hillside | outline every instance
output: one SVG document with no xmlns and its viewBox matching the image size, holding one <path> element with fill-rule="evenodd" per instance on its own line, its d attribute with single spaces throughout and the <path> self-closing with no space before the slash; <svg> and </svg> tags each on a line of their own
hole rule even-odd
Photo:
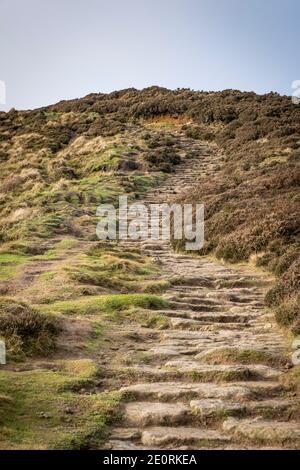
<svg viewBox="0 0 300 470">
<path fill-rule="evenodd" d="M 55 234 L 79 234 L 95 214 L 95 207 L 102 201 L 110 200 L 123 191 L 134 195 L 156 183 L 162 172 L 170 171 L 180 158 L 176 152 L 176 142 L 164 133 L 147 129 L 146 121 L 169 117 L 176 120 L 188 137 L 213 142 L 223 150 L 225 163 L 212 181 L 201 181 L 199 187 L 195 188 L 195 198 L 203 200 L 206 206 L 206 252 L 214 252 L 216 256 L 234 262 L 248 259 L 253 254 L 257 256 L 257 263 L 273 271 L 281 280 L 277 288 L 268 297 L 269 304 L 280 304 L 283 299 L 288 299 L 288 316 L 280 310 L 277 318 L 284 323 L 293 323 L 298 313 L 294 295 L 299 287 L 299 147 L 300 109 L 287 97 L 271 94 L 262 96 L 230 90 L 218 93 L 195 92 L 188 90 L 174 91 L 153 87 L 142 91 L 131 89 L 109 94 L 93 94 L 81 99 L 64 102 L 34 111 L 1 113 L 0 157 L 1 161 L 1 215 L 0 237 L 2 242 L 16 241 L 28 243 L 36 238 L 44 240 Z"/>
<path fill-rule="evenodd" d="M 137 390 L 135 381 L 160 379 L 184 382 L 193 376 L 194 382 L 236 382 L 253 379 L 261 381 L 253 393 L 253 384 L 242 392 L 244 400 L 250 397 L 274 398 L 274 421 L 263 425 L 268 430 L 276 427 L 267 444 L 298 445 L 293 431 L 298 415 L 295 404 L 282 403 L 275 393 L 282 367 L 292 367 L 284 349 L 289 332 L 300 335 L 300 253 L 299 249 L 300 205 L 300 109 L 288 98 L 272 93 L 262 96 L 230 90 L 212 93 L 152 87 L 141 91 L 130 89 L 108 94 L 94 94 L 31 111 L 12 111 L 0 114 L 0 335 L 6 342 L 8 363 L 1 372 L 0 387 L 1 448 L 98 448 L 104 445 L 109 427 L 120 420 L 120 408 L 131 392 L 145 400 L 159 395 Z M 115 202 L 120 194 L 128 194 L 131 200 L 157 201 L 159 197 L 185 202 L 203 202 L 205 206 L 205 244 L 198 258 L 177 255 L 160 245 L 157 250 L 144 244 L 99 242 L 96 237 L 96 208 L 100 203 Z M 212 353 L 199 368 L 169 360 L 174 356 L 195 354 L 195 345 L 190 343 L 192 336 L 200 345 L 200 319 L 205 332 L 222 330 L 222 352 L 214 349 L 215 333 L 203 343 Z M 172 408 L 153 408 L 154 424 L 166 413 L 165 423 L 183 424 Z M 247 444 L 253 424 L 250 418 L 261 410 L 250 402 L 239 412 L 247 422 Z M 145 445 L 166 444 L 160 430 L 142 438 Z M 285 381 L 285 393 L 296 394 L 297 367 Z M 127 407 L 128 419 L 143 427 L 138 404 Z M 232 383 L 232 389 L 221 389 L 226 411 L 231 416 L 232 410 L 226 401 L 229 391 L 236 399 L 241 390 Z M 228 442 L 223 435 L 212 433 L 207 446 Z M 235 350 L 242 325 L 248 331 L 239 351 Z M 170 362 L 166 372 L 147 368 L 148 364 L 159 369 L 164 358 Z M 268 330 L 274 313 L 282 331 Z M 124 436 L 111 438 L 113 448 L 118 448 Z M 208 418 L 208 427 L 221 419 L 216 406 L 217 419 Z M 173 248 L 182 253 L 183 242 L 173 242 Z M 292 425 L 280 424 L 287 416 L 291 417 Z M 178 446 L 185 443 L 170 431 Z M 173 396 L 172 388 L 161 392 Z M 269 406 L 265 408 L 264 418 L 268 419 Z M 160 346 L 155 343 L 164 331 Z M 228 422 L 223 429 L 232 432 Z M 181 371 L 190 368 L 189 375 Z"/>
</svg>

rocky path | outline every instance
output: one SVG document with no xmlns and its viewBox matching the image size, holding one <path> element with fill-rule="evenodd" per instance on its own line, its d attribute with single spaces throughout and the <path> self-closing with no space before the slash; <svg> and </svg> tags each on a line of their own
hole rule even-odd
<svg viewBox="0 0 300 470">
<path fill-rule="evenodd" d="M 248 448 L 294 448 L 300 446 L 300 424 L 297 420 L 299 405 L 293 395 L 284 387 L 282 379 L 289 366 L 289 361 L 284 336 L 276 327 L 272 314 L 265 309 L 263 300 L 269 281 L 257 273 L 241 267 L 233 268 L 187 254 L 176 254 L 166 242 L 141 242 L 141 249 L 161 263 L 162 279 L 169 279 L 175 276 L 181 278 L 164 295 L 171 305 L 158 313 L 168 319 L 169 328 L 153 331 L 153 340 L 145 345 L 144 355 L 148 360 L 144 363 L 124 367 L 113 372 L 128 377 L 123 388 L 128 394 L 128 400 L 124 406 L 122 422 L 112 432 L 107 447 L 113 449 L 186 449 L 209 448 L 231 449 Z M 216 169 L 220 162 L 218 156 L 199 143 L 187 141 L 181 136 L 183 155 L 187 149 L 194 152 L 194 157 L 185 160 L 173 175 L 158 188 L 147 195 L 144 200 L 147 204 L 165 202 L 171 196 L 194 184 L 196 175 L 205 174 L 209 177 Z M 127 247 L 136 246 L 137 242 L 126 242 Z"/>
</svg>

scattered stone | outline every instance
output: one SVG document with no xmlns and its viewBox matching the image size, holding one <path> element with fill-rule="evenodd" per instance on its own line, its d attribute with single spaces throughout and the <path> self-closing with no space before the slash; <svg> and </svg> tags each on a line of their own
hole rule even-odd
<svg viewBox="0 0 300 470">
<path fill-rule="evenodd" d="M 50 419 L 52 416 L 52 414 L 47 412 L 40 412 L 39 415 L 41 418 L 46 419 Z"/>
</svg>

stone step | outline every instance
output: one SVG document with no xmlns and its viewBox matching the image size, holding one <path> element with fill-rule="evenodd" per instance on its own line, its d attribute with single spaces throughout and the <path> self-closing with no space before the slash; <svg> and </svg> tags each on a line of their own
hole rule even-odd
<svg viewBox="0 0 300 470">
<path fill-rule="evenodd" d="M 165 330 L 160 333 L 161 338 L 170 340 L 175 341 L 195 341 L 202 342 L 200 341 L 210 340 L 210 350 L 214 347 L 215 343 L 220 343 L 226 341 L 232 346 L 232 341 L 237 340 L 242 341 L 242 339 L 253 338 L 250 330 L 243 331 L 242 335 L 239 331 L 232 331 L 226 328 L 228 325 L 224 325 L 225 329 L 224 330 L 213 332 L 215 331 L 189 331 L 188 333 L 184 330 L 173 329 L 169 329 Z M 264 336 L 261 337 L 264 339 Z"/>
<path fill-rule="evenodd" d="M 150 399 L 154 399 L 163 401 L 174 400 L 198 398 L 219 398 L 229 400 L 234 400 L 239 401 L 247 399 L 253 399 L 257 397 L 270 396 L 281 391 L 284 388 L 279 383 L 273 382 L 243 382 L 216 384 L 217 383 L 193 383 L 171 382 L 140 383 L 121 388 L 121 390 L 128 393 L 134 398 L 141 400 Z"/>
<path fill-rule="evenodd" d="M 231 416 L 238 415 L 245 411 L 245 403 L 232 403 L 219 399 L 205 399 L 203 400 L 191 400 L 190 405 L 191 411 L 197 416 L 203 418 L 207 418 L 227 416 Z"/>
<path fill-rule="evenodd" d="M 186 311 L 176 310 L 178 311 L 170 310 L 160 310 L 156 313 L 170 317 L 180 319 L 194 320 L 200 322 L 211 323 L 209 322 L 216 323 L 247 323 L 250 319 L 254 317 L 249 315 L 233 315 L 229 313 L 227 314 L 209 313 L 205 312 L 203 313 L 191 311 Z"/>
<path fill-rule="evenodd" d="M 203 429 L 196 427 L 185 427 L 181 426 L 179 427 L 156 427 L 148 428 L 142 431 L 141 441 L 143 445 L 152 446 L 153 448 L 169 446 L 175 446 L 175 447 L 183 445 L 201 445 L 201 441 L 205 441 L 206 444 L 211 443 L 224 443 L 229 441 L 230 439 L 221 432 L 204 428 Z"/>
<path fill-rule="evenodd" d="M 157 425 L 164 426 L 168 426 L 182 424 L 186 423 L 188 419 L 190 410 L 189 407 L 182 403 L 173 403 L 151 402 L 134 402 L 126 404 L 123 417 L 127 424 L 131 426 L 137 426 L 141 427 Z"/>
<path fill-rule="evenodd" d="M 193 400 L 190 402 L 190 406 L 193 413 L 204 418 L 234 416 L 245 414 L 250 414 L 265 413 L 272 414 L 276 413 L 277 416 L 284 412 L 293 408 L 293 406 L 297 407 L 297 404 L 294 405 L 290 400 L 281 400 L 277 399 L 257 401 L 248 401 L 244 403 L 233 403 L 219 399 L 207 399 L 205 400 Z"/>
<path fill-rule="evenodd" d="M 264 359 L 263 354 L 267 353 L 266 360 L 271 361 L 275 364 L 283 364 L 289 363 L 279 353 L 278 349 L 273 346 L 272 340 L 269 347 L 268 342 L 263 339 L 256 340 L 254 335 L 252 339 L 248 338 L 243 339 L 237 338 L 236 339 L 237 346 L 234 346 L 234 337 L 230 344 L 225 338 L 221 345 L 221 342 L 214 347 L 203 349 L 195 355 L 194 359 L 200 362 L 207 363 L 207 358 L 210 359 L 208 363 L 236 363 L 235 357 L 243 354 L 245 358 L 249 357 L 248 361 L 251 365 L 251 357 L 256 357 L 256 354 L 262 353 L 262 364 Z M 225 354 L 231 352 L 232 356 L 232 360 Z M 222 360 L 222 353 L 225 352 L 224 360 Z M 212 360 L 212 353 L 216 357 Z"/>
<path fill-rule="evenodd" d="M 293 442 L 300 445 L 300 422 L 290 421 L 281 421 L 258 419 L 248 419 L 228 418 L 223 424 L 223 430 L 234 436 L 256 441 L 268 443 L 278 442 L 282 443 L 287 442 Z"/>
<path fill-rule="evenodd" d="M 150 399 L 157 399 L 161 401 L 198 398 L 216 398 L 242 400 L 251 397 L 252 393 L 250 389 L 244 385 L 222 384 L 223 385 L 211 383 L 210 384 L 204 383 L 200 384 L 192 383 L 164 382 L 158 382 L 156 383 L 140 383 L 121 388 L 121 391 L 128 393 L 130 397 L 141 400 Z"/>
<path fill-rule="evenodd" d="M 184 356 L 196 355 L 199 351 L 197 345 L 179 345 L 165 344 L 161 343 L 149 349 L 149 356 L 152 357 L 158 357 L 162 358 L 167 357 L 174 357 L 183 355 Z"/>
<path fill-rule="evenodd" d="M 171 327 L 180 329 L 191 330 L 200 330 L 206 325 L 212 325 L 215 329 L 218 327 L 223 329 L 226 324 L 226 328 L 231 329 L 236 329 L 240 330 L 246 326 L 248 326 L 246 322 L 240 323 L 242 322 L 230 322 L 226 323 L 222 322 L 215 322 L 213 318 L 208 322 L 196 320 L 180 318 L 170 317 L 169 319 Z"/>
<path fill-rule="evenodd" d="M 281 392 L 284 388 L 280 383 L 268 381 L 249 381 L 245 382 L 211 383 L 193 383 L 171 382 L 138 383 L 124 387 L 120 390 L 129 394 L 130 398 L 142 400 L 149 399 L 155 399 L 161 401 L 200 398 L 217 398 L 231 400 L 242 401 L 248 399 L 258 399 L 266 396 L 270 397 L 277 393 Z"/>
<path fill-rule="evenodd" d="M 200 311 L 205 311 L 206 308 L 208 312 L 209 311 L 227 311 L 228 308 L 232 307 L 232 304 L 223 302 L 215 301 L 208 299 L 203 295 L 198 297 L 189 297 L 185 299 L 179 299 L 175 301 L 171 297 L 170 299 L 167 295 L 165 296 L 170 302 L 172 306 L 173 304 L 175 308 L 187 308 L 194 311 L 198 311 L 198 306 Z"/>
<path fill-rule="evenodd" d="M 262 356 L 261 364 L 271 365 L 286 365 L 290 361 L 281 354 L 280 356 L 280 350 L 275 347 L 271 339 L 259 338 L 257 342 L 254 335 L 251 334 L 251 328 L 245 332 L 242 339 L 238 330 L 229 331 L 230 335 L 227 334 L 229 330 L 219 330 L 210 332 L 206 331 L 196 339 L 196 337 L 177 337 L 173 335 L 168 336 L 166 329 L 161 335 L 161 342 L 154 346 L 148 351 L 155 352 L 161 349 L 174 349 L 179 348 L 181 354 L 185 354 L 183 349 L 187 349 L 186 354 L 190 354 L 188 350 L 193 349 L 193 353 L 197 352 L 194 359 L 202 363 L 223 364 L 238 363 L 234 359 L 236 354 L 244 354 L 244 360 L 246 361 L 248 351 L 248 364 L 252 363 L 249 357 L 250 351 L 263 353 L 267 353 L 266 357 Z M 233 361 L 226 357 L 222 361 L 222 351 L 229 351 L 232 350 Z M 211 362 L 207 362 L 207 356 L 213 353 L 218 353 L 215 359 L 211 358 Z M 217 344 L 213 348 L 212 344 Z M 270 361 L 268 364 L 264 360 Z M 254 360 L 253 364 L 258 362 Z M 237 347 L 233 346 L 237 343 Z"/>
<path fill-rule="evenodd" d="M 190 289 L 194 288 L 195 289 L 199 289 L 200 287 L 213 288 L 214 286 L 214 280 L 212 277 L 204 276 L 200 276 L 190 275 L 192 276 L 185 275 L 183 279 L 180 280 L 177 287 L 178 289 L 182 289 L 183 287 L 187 287 Z M 177 288 L 173 287 L 173 290 Z"/>
<path fill-rule="evenodd" d="M 164 367 L 172 368 L 186 374 L 193 374 L 200 380 L 216 380 L 220 379 L 227 380 L 246 380 L 250 378 L 273 379 L 278 379 L 282 373 L 278 370 L 264 365 L 230 365 L 222 364 L 214 365 L 202 364 L 195 361 L 180 359 L 177 359 L 166 362 Z"/>
<path fill-rule="evenodd" d="M 110 433 L 110 439 L 114 440 L 115 441 L 136 441 L 141 438 L 141 433 L 140 429 L 126 426 L 127 427 L 117 427 L 113 429 Z"/>
</svg>

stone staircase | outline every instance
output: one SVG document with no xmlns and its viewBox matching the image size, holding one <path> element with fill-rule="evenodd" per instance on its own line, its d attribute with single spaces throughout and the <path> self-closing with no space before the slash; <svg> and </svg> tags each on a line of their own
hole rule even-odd
<svg viewBox="0 0 300 470">
<path fill-rule="evenodd" d="M 283 384 L 282 378 L 290 366 L 284 336 L 277 328 L 272 314 L 265 309 L 263 300 L 270 281 L 256 272 L 242 267 L 229 267 L 189 254 L 176 254 L 166 241 L 144 242 L 124 241 L 126 249 L 139 246 L 143 252 L 160 262 L 162 279 L 178 278 L 176 283 L 169 288 L 164 296 L 170 303 L 168 308 L 155 312 L 168 320 L 168 328 L 153 330 L 153 340 L 144 345 L 148 364 L 132 365 L 113 370 L 114 374 L 130 378 L 121 389 L 128 397 L 123 410 L 123 417 L 118 427 L 112 430 L 107 448 L 116 450 L 139 449 L 203 449 L 300 448 L 299 402 Z M 179 135 L 181 141 L 183 162 L 171 176 L 158 188 L 147 194 L 143 201 L 147 204 L 164 202 L 195 184 L 198 175 L 211 176 L 220 165 L 219 155 L 200 143 Z M 186 153 L 192 151 L 193 157 L 185 158 Z"/>
</svg>

